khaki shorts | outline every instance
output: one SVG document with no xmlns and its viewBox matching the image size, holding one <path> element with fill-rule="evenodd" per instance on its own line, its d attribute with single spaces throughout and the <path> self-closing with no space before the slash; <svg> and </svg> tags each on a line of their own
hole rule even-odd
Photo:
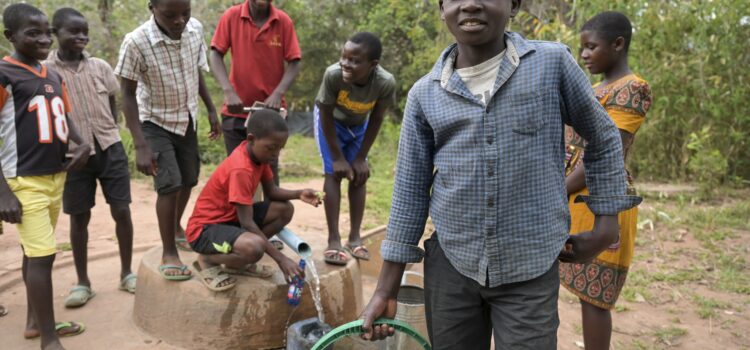
<svg viewBox="0 0 750 350">
<path fill-rule="evenodd" d="M 21 224 L 17 224 L 20 240 L 26 257 L 41 257 L 54 255 L 57 251 L 54 230 L 62 204 L 62 197 L 66 176 L 65 172 L 52 175 L 18 177 L 7 179 L 10 188 L 21 204 L 22 208 Z"/>
</svg>

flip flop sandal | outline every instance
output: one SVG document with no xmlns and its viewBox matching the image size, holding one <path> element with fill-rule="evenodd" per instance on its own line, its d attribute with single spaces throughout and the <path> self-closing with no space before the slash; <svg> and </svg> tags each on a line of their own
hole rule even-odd
<svg viewBox="0 0 750 350">
<path fill-rule="evenodd" d="M 340 266 L 345 266 L 349 260 L 349 256 L 343 250 L 339 249 L 332 249 L 324 251 L 324 261 L 329 264 Z"/>
<path fill-rule="evenodd" d="M 186 238 L 187 237 L 175 237 L 175 244 L 177 248 L 183 251 L 189 252 L 193 252 L 193 250 L 190 246 Z"/>
<path fill-rule="evenodd" d="M 264 265 L 254 264 L 249 264 L 243 269 L 236 269 L 229 267 L 223 267 L 222 271 L 228 274 L 247 276 L 251 277 L 266 278 L 273 276 L 274 272 L 270 267 Z"/>
<path fill-rule="evenodd" d="M 87 302 L 95 297 L 96 293 L 89 287 L 81 285 L 77 285 L 70 289 L 69 294 L 66 298 L 64 303 L 66 308 L 74 308 L 84 306 Z"/>
<path fill-rule="evenodd" d="M 70 321 L 65 322 L 56 322 L 55 326 L 55 330 L 59 338 L 60 337 L 70 337 L 78 335 L 82 333 L 86 330 L 85 324 L 80 322 Z M 38 331 L 34 335 L 30 336 L 23 335 L 25 339 L 33 339 L 41 337 Z M 62 332 L 66 328 L 72 328 L 77 326 L 77 330 L 72 332 Z"/>
<path fill-rule="evenodd" d="M 136 289 L 136 285 L 137 277 L 134 273 L 130 273 L 120 281 L 118 289 L 122 291 L 126 291 L 132 294 L 134 294 Z"/>
<path fill-rule="evenodd" d="M 5 307 L 1 305 L 0 306 L 0 317 L 4 316 L 8 314 L 8 309 Z"/>
<path fill-rule="evenodd" d="M 370 256 L 369 252 L 365 246 L 361 244 L 359 245 L 350 245 L 348 244 L 344 247 L 347 252 L 349 252 L 354 258 L 358 259 L 368 261 L 370 260 Z"/>
<path fill-rule="evenodd" d="M 59 337 L 69 337 L 73 336 L 78 335 L 84 332 L 86 328 L 84 324 L 79 322 L 70 321 L 66 322 L 59 322 L 55 324 L 55 329 Z M 63 333 L 62 330 L 66 328 L 76 327 L 77 325 L 77 330 L 73 332 L 69 332 Z"/>
<path fill-rule="evenodd" d="M 228 284 L 221 286 L 219 285 L 226 281 L 233 278 L 227 274 L 223 272 L 221 266 L 216 266 L 209 268 L 201 269 L 200 265 L 196 260 L 193 264 L 194 267 L 198 272 L 201 282 L 210 290 L 215 292 L 219 292 L 228 290 L 235 287 L 236 283 L 236 280 Z"/>
<path fill-rule="evenodd" d="M 166 280 L 175 281 L 185 281 L 191 279 L 193 275 L 185 275 L 184 272 L 189 268 L 185 265 L 164 264 L 159 266 L 160 275 Z M 169 275 L 164 272 L 167 270 L 179 270 L 181 274 L 177 275 Z"/>
</svg>

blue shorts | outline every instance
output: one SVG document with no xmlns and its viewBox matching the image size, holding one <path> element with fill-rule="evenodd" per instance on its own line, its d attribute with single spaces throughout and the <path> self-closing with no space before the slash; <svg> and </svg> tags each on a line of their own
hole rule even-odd
<svg viewBox="0 0 750 350">
<path fill-rule="evenodd" d="M 355 159 L 361 148 L 367 127 L 368 121 L 360 125 L 354 126 L 346 126 L 335 120 L 334 120 L 336 135 L 339 145 L 346 160 L 351 164 Z M 323 170 L 326 175 L 333 175 L 333 162 L 332 155 L 323 131 L 318 107 L 314 106 L 315 138 L 319 148 L 321 157 L 323 161 Z"/>
</svg>

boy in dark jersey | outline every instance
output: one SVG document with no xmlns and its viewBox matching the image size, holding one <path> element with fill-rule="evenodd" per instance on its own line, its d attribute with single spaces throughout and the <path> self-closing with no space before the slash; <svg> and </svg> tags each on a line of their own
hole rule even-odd
<svg viewBox="0 0 750 350">
<path fill-rule="evenodd" d="M 59 213 L 65 178 L 65 170 L 79 168 L 87 162 L 91 148 L 81 138 L 65 114 L 70 111 L 67 93 L 59 75 L 43 66 L 39 61 L 47 57 L 52 42 L 48 20 L 44 13 L 32 6 L 24 4 L 14 4 L 6 8 L 3 14 L 4 34 L 16 49 L 11 56 L 3 58 L 0 64 L 0 161 L 2 168 L 0 179 L 0 220 L 17 224 L 21 244 L 24 252 L 22 272 L 27 291 L 28 312 L 25 338 L 41 337 L 41 349 L 63 349 L 58 337 L 79 334 L 84 330 L 83 324 L 73 322 L 55 323 L 54 316 L 51 273 L 56 251 L 54 228 Z M 71 161 L 65 162 L 68 138 L 80 145 L 74 152 Z"/>
</svg>

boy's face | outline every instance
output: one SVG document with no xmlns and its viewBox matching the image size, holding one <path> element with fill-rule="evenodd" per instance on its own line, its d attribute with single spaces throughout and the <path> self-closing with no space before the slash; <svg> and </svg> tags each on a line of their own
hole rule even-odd
<svg viewBox="0 0 750 350">
<path fill-rule="evenodd" d="M 612 67 L 616 59 L 617 53 L 616 48 L 613 44 L 608 42 L 595 32 L 586 30 L 580 33 L 580 57 L 584 64 L 591 74 L 602 74 Z"/>
<path fill-rule="evenodd" d="M 256 138 L 253 134 L 249 134 L 247 138 L 251 146 L 252 155 L 254 160 L 262 164 L 268 164 L 278 159 L 281 150 L 285 147 L 289 134 L 288 132 L 282 131 L 275 131 L 261 138 Z"/>
<path fill-rule="evenodd" d="M 250 5 L 255 9 L 261 11 L 266 11 L 269 7 L 272 1 L 273 0 L 250 0 Z"/>
<path fill-rule="evenodd" d="M 5 31 L 6 38 L 11 42 L 18 53 L 24 56 L 38 60 L 43 60 L 47 58 L 52 44 L 51 31 L 49 27 L 48 18 L 43 15 L 34 15 L 27 18 L 16 32 Z"/>
<path fill-rule="evenodd" d="M 349 84 L 356 83 L 361 85 L 366 84 L 371 72 L 378 65 L 378 60 L 370 60 L 367 48 L 363 45 L 347 41 L 343 48 L 339 63 L 342 70 L 342 78 L 345 83 Z"/>
<path fill-rule="evenodd" d="M 89 41 L 89 27 L 85 18 L 78 16 L 71 16 L 64 20 L 62 26 L 54 29 L 56 36 L 57 36 L 59 45 L 61 49 L 80 53 L 85 49 Z"/>
<path fill-rule="evenodd" d="M 167 32 L 168 36 L 173 39 L 179 39 L 191 17 L 191 0 L 159 0 L 155 4 L 150 2 L 150 8 L 154 16 L 155 20 L 163 30 Z"/>
<path fill-rule="evenodd" d="M 519 9 L 521 0 L 440 0 L 441 17 L 458 43 L 471 46 L 481 46 L 503 38 L 504 32 L 510 18 L 515 16 Z"/>
</svg>

